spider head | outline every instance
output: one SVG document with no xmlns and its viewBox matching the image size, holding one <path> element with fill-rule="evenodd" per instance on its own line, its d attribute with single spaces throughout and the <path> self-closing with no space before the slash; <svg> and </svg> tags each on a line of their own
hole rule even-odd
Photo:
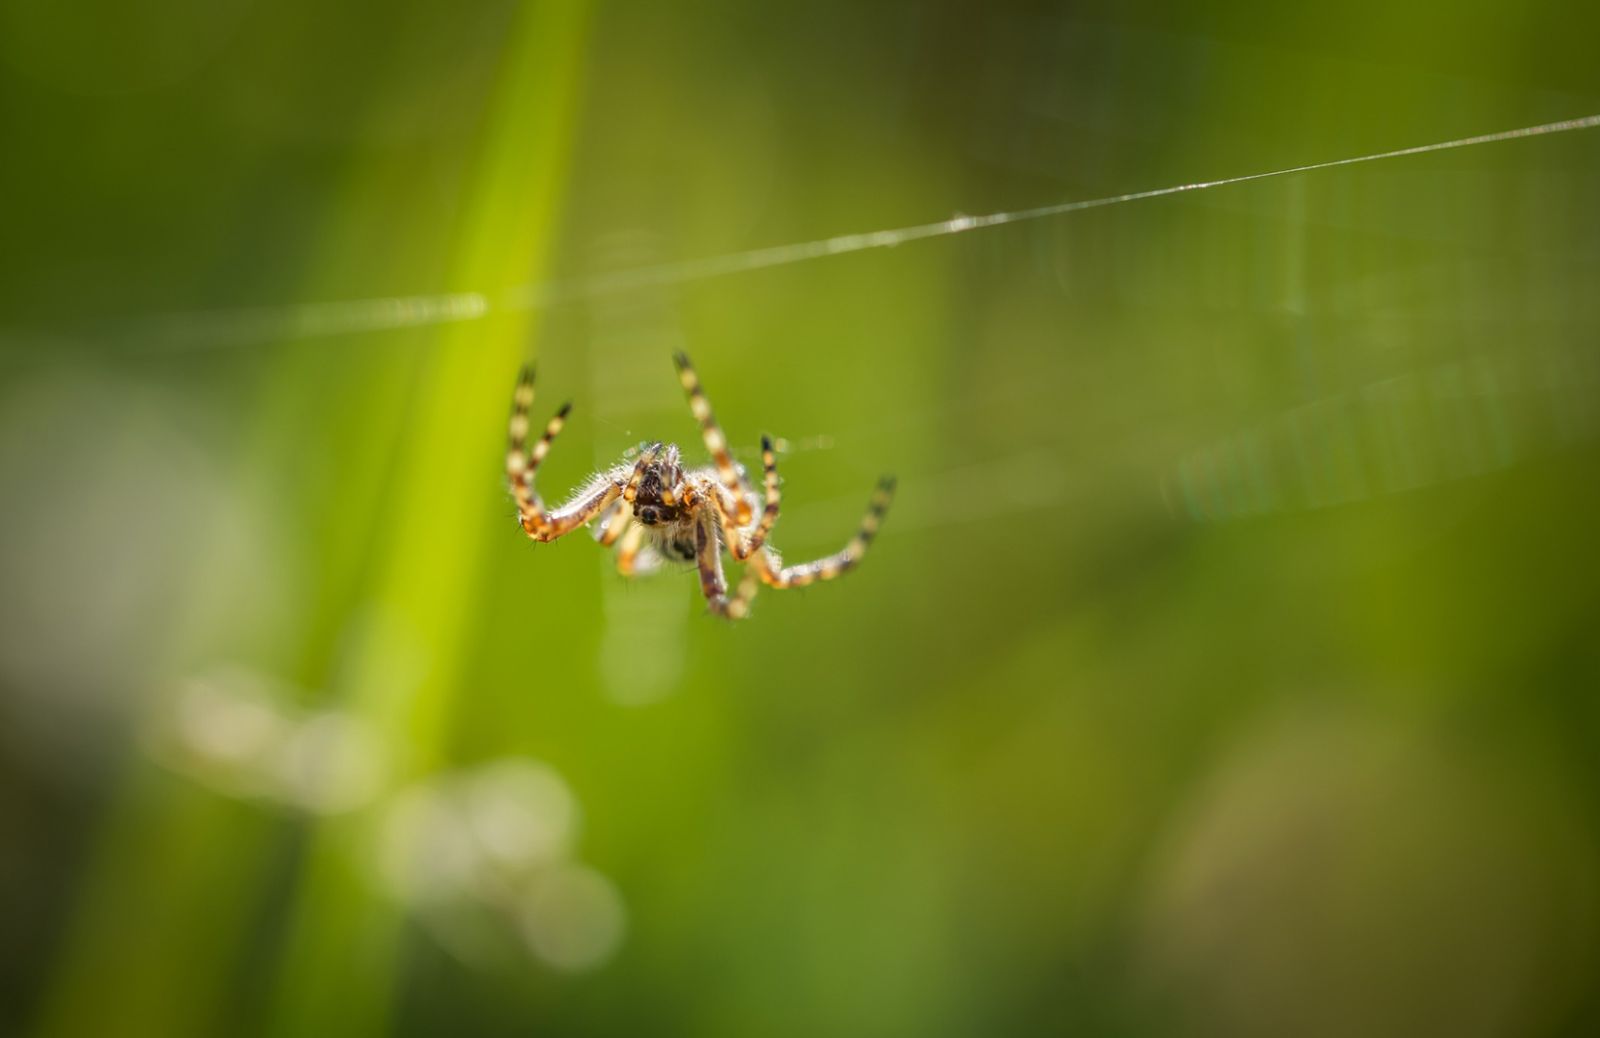
<svg viewBox="0 0 1600 1038">
<path fill-rule="evenodd" d="M 674 495 L 674 489 L 680 486 L 683 477 L 676 448 L 669 446 L 661 457 L 646 466 L 642 473 L 633 507 L 633 514 L 638 521 L 647 526 L 676 522 L 683 515 L 682 501 Z"/>
</svg>

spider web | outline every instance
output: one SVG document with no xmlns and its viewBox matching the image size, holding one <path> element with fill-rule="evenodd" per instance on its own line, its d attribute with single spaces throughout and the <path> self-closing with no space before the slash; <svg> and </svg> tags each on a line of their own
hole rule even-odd
<svg viewBox="0 0 1600 1038">
<path fill-rule="evenodd" d="M 1480 474 L 1541 450 L 1589 439 L 1600 424 L 1590 401 L 1600 377 L 1588 353 L 1552 346 L 1519 358 L 1474 354 L 1314 398 L 1174 453 L 1174 460 L 1150 486 L 1170 512 L 1205 521 L 1328 506 Z M 648 251 L 611 248 L 601 256 L 602 273 L 493 293 L 478 291 L 157 315 L 59 337 L 81 342 L 108 336 L 150 352 L 224 348 L 483 320 L 502 312 L 581 307 L 600 317 L 595 344 L 604 357 L 607 341 L 649 342 L 661 354 L 689 346 L 673 333 L 658 334 L 668 291 L 715 279 L 994 229 L 1043 222 L 1100 209 L 1280 180 L 1293 184 L 1302 207 L 1306 175 L 1600 128 L 1600 113 L 1445 140 L 1236 175 L 980 215 L 970 215 L 684 260 L 638 262 Z M 1022 451 L 972 461 L 904 482 L 895 525 L 924 528 L 970 523 L 1062 503 L 1072 497 L 1047 453 Z M 1014 406 L 1042 390 L 1037 372 L 983 392 L 977 402 L 963 400 L 838 434 L 832 431 L 778 438 L 780 453 L 788 456 L 866 444 L 885 424 L 931 430 L 966 416 Z M 647 391 L 639 383 L 599 385 L 592 420 L 627 437 L 635 434 L 630 417 Z M 860 502 L 841 497 L 807 509 L 803 518 L 846 529 Z M 41 335 L 14 330 L 0 337 L 13 346 L 38 343 Z M 954 506 L 929 487 L 950 485 L 966 488 Z M 1508 401 L 1536 413 L 1537 421 L 1514 414 Z M 745 442 L 734 453 L 748 460 L 756 448 Z M 1300 260 L 1291 248 L 1285 258 L 1291 268 Z"/>
<path fill-rule="evenodd" d="M 660 258 L 647 244 L 606 243 L 591 275 L 521 287 L 154 315 L 101 328 L 0 332 L 0 343 L 135 344 L 145 357 L 246 354 L 250 346 L 481 321 L 531 309 L 583 322 L 587 375 L 580 415 L 601 430 L 590 465 L 608 463 L 670 406 L 681 428 L 690 429 L 663 359 L 689 342 L 677 293 L 694 285 L 745 286 L 764 273 L 827 284 L 828 272 L 867 262 L 878 272 L 938 253 L 986 312 L 919 303 L 950 327 L 947 357 L 930 336 L 900 350 L 930 359 L 916 392 L 882 403 L 860 392 L 782 440 L 790 487 L 781 534 L 788 562 L 837 549 L 855 528 L 878 466 L 899 470 L 901 492 L 886 525 L 901 559 L 927 558 L 922 587 L 892 592 L 914 634 L 936 598 L 941 609 L 983 608 L 990 624 L 1031 631 L 989 605 L 1014 607 L 1010 576 L 994 560 L 1003 551 L 1029 579 L 1075 577 L 1101 554 L 1139 555 L 1150 527 L 1178 541 L 1199 524 L 1256 523 L 1271 516 L 1317 514 L 1471 481 L 1600 436 L 1595 303 L 1573 295 L 1594 283 L 1595 262 L 1538 242 L 1567 212 L 1589 213 L 1569 190 L 1590 191 L 1593 163 L 1564 183 L 1570 157 L 1543 143 L 1600 127 L 1598 114 L 1302 163 L 1299 154 L 1216 179 L 1159 178 L 1121 193 L 1038 191 L 1048 204 L 940 218 L 871 230 L 692 258 Z M 648 704 L 685 685 L 696 641 L 749 634 L 708 624 L 688 631 L 703 609 L 692 580 L 620 581 L 593 545 L 574 542 L 562 560 L 593 557 L 604 616 L 593 655 L 599 679 L 614 702 Z M 1206 614 L 1179 590 L 1152 603 L 1140 563 L 1129 563 L 1124 587 L 1207 635 Z M 87 451 L 81 470 L 130 497 L 145 466 Z M 718 395 L 719 374 L 702 362 L 714 400 L 754 400 L 728 429 L 750 437 L 760 398 L 746 391 Z M 1527 229 L 1468 242 L 1440 237 L 1454 223 Z M 555 492 L 566 488 L 583 451 L 560 450 L 551 457 Z M 824 371 L 798 395 L 810 401 L 844 377 Z M 1132 529 L 1122 540 L 1078 536 L 1095 523 Z M 1464 157 L 1493 152 L 1503 165 L 1486 173 Z M 1214 253 L 1224 241 L 1247 242 L 1243 252 Z M 1031 601 L 1066 601 L 1052 586 Z M 1261 552 L 1263 570 L 1290 553 Z M 1498 240 L 1514 247 L 1503 256 L 1482 247 Z M 984 673 L 991 685 L 1024 670 Z"/>
<path fill-rule="evenodd" d="M 630 267 L 575 280 L 559 280 L 497 293 L 475 291 L 170 314 L 125 321 L 114 330 L 119 337 L 158 343 L 160 349 L 216 348 L 272 341 L 286 341 L 480 320 L 500 312 L 535 309 L 692 283 L 986 229 L 1060 217 L 1079 212 L 1359 165 L 1597 128 L 1600 113 L 1465 137 L 1249 173 L 982 215 L 958 215 L 928 223 L 848 234 L 698 258 Z M 15 346 L 39 341 L 39 334 L 14 330 L 0 337 Z"/>
</svg>

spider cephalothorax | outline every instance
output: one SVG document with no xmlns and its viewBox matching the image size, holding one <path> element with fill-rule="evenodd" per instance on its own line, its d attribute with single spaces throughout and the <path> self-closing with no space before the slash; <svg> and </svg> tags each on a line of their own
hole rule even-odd
<svg viewBox="0 0 1600 1038">
<path fill-rule="evenodd" d="M 771 438 L 762 436 L 763 493 L 758 496 L 743 467 L 734 461 L 688 358 L 680 352 L 673 359 L 714 464 L 685 471 L 677 445 L 657 443 L 643 445 L 635 462 L 625 461 L 592 477 L 567 503 L 547 511 L 534 488 L 534 475 L 570 411 L 570 403 L 560 408 L 530 451 L 526 445 L 535 385 L 531 368 L 525 368 L 515 392 L 509 427 L 508 474 L 524 531 L 536 541 L 552 541 L 599 518 L 596 538 L 605 546 L 617 545 L 617 568 L 626 575 L 647 572 L 664 557 L 697 563 L 703 592 L 715 614 L 743 618 L 760 582 L 781 589 L 830 579 L 858 564 L 873 540 L 893 495 L 894 480 L 881 479 L 859 531 L 842 551 L 813 562 L 787 567 L 765 542 L 779 514 L 781 498 Z M 724 549 L 749 565 L 737 590 L 730 597 L 720 558 Z"/>
<path fill-rule="evenodd" d="M 676 445 L 670 444 L 662 449 L 660 458 L 646 465 L 641 472 L 632 507 L 634 518 L 646 526 L 677 523 L 685 515 L 683 506 L 672 490 L 683 482 L 679 450 Z M 649 452 L 650 446 L 641 446 L 641 453 Z"/>
</svg>

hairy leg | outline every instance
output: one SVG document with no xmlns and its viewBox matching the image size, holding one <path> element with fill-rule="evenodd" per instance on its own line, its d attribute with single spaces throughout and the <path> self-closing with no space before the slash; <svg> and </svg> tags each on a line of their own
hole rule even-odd
<svg viewBox="0 0 1600 1038">
<path fill-rule="evenodd" d="M 749 602 L 755 591 L 755 582 L 746 579 L 735 594 L 730 598 L 722 566 L 719 539 L 717 535 L 715 520 L 710 511 L 702 511 L 695 527 L 697 564 L 703 594 L 712 613 L 731 619 L 744 619 L 748 614 Z"/>
<path fill-rule="evenodd" d="M 673 355 L 680 381 L 687 395 L 692 412 L 700 426 L 703 440 L 716 466 L 720 482 L 733 498 L 738 527 L 747 525 L 753 520 L 746 496 L 751 490 L 743 481 L 740 472 L 729 451 L 727 437 L 717 422 L 690 360 L 685 353 L 679 352 Z"/>
<path fill-rule="evenodd" d="M 763 436 L 764 493 L 760 515 L 753 527 L 739 525 L 735 500 L 727 490 L 713 481 L 705 480 L 703 497 L 708 497 L 716 509 L 728 548 L 737 560 L 744 561 L 764 545 L 779 515 L 781 504 L 781 498 L 773 448 L 769 437 Z"/>
<path fill-rule="evenodd" d="M 507 474 L 511 489 L 518 506 L 521 525 L 531 538 L 549 540 L 549 518 L 534 485 L 535 472 L 547 454 L 553 440 L 559 433 L 571 408 L 571 401 L 565 403 L 546 425 L 543 434 L 530 453 L 526 445 L 531 426 L 529 413 L 535 396 L 533 367 L 525 366 L 521 371 L 513 396 L 513 404 L 508 426 Z"/>
<path fill-rule="evenodd" d="M 660 564 L 660 556 L 654 549 L 644 544 L 645 528 L 634 523 L 621 538 L 617 548 L 616 561 L 618 571 L 625 577 L 643 576 L 654 570 Z"/>
<path fill-rule="evenodd" d="M 636 488 L 645 467 L 654 457 L 660 446 L 641 456 L 628 476 L 625 468 L 619 467 L 602 474 L 583 487 L 572 499 L 553 511 L 547 510 L 535 489 L 534 476 L 571 410 L 571 403 L 564 404 L 547 424 L 541 437 L 530 451 L 525 447 L 530 427 L 529 412 L 534 399 L 534 375 L 532 367 L 523 367 L 513 397 L 513 406 L 508 425 L 507 474 L 517 504 L 520 524 L 529 537 L 539 541 L 554 540 L 589 522 L 622 496 L 630 495 Z"/>
<path fill-rule="evenodd" d="M 779 589 L 805 586 L 820 580 L 830 580 L 858 565 L 870 546 L 892 501 L 895 484 L 891 477 L 886 477 L 879 482 L 857 533 L 842 551 L 811 562 L 776 569 L 771 553 L 763 551 L 753 558 L 752 567 L 762 582 Z"/>
</svg>

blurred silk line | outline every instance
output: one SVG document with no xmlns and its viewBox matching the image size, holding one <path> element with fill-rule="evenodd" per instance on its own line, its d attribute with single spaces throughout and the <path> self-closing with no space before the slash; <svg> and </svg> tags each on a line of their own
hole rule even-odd
<svg viewBox="0 0 1600 1038">
<path fill-rule="evenodd" d="M 578 280 L 532 281 L 496 292 L 474 288 L 444 293 L 269 306 L 135 318 L 120 325 L 40 332 L 13 329 L 0 334 L 0 344 L 35 349 L 117 338 L 155 344 L 160 351 L 203 349 L 477 321 L 490 316 L 639 293 L 742 273 L 990 228 L 1058 217 L 1083 211 L 1350 166 L 1600 128 L 1600 113 L 1585 116 L 1394 149 L 1224 177 L 980 215 L 961 214 L 928 223 L 856 233 L 683 260 L 645 260 L 635 257 L 598 266 L 601 272 Z M 492 275 L 471 285 L 483 286 L 501 281 Z"/>
<path fill-rule="evenodd" d="M 237 571 L 219 563 L 230 546 L 207 534 L 188 546 L 170 644 L 159 646 L 150 676 L 185 672 L 246 647 L 295 671 L 323 658 L 337 661 L 328 695 L 338 713 L 317 715 L 344 733 L 333 742 L 355 759 L 354 802 L 298 806 L 352 809 L 318 815 L 293 890 L 279 962 L 269 965 L 273 1034 L 364 1034 L 385 1030 L 392 999 L 403 914 L 395 886 L 428 887 L 422 878 L 392 869 L 387 891 L 370 866 L 374 848 L 436 838 L 450 816 L 435 809 L 456 795 L 416 784 L 441 766 L 463 659 L 472 637 L 485 517 L 477 472 L 458 459 L 498 455 L 506 371 L 513 371 L 529 346 L 532 315 L 523 312 L 465 326 L 458 319 L 482 315 L 468 291 L 435 315 L 390 307 L 394 321 L 443 318 L 429 349 L 378 371 L 315 348 L 283 348 L 271 360 L 232 476 L 244 500 L 271 494 L 263 474 L 315 467 L 336 450 L 342 477 L 309 495 L 322 516 L 315 545 L 328 552 L 319 577 L 331 590 L 285 615 L 272 613 L 271 572 L 256 616 L 238 607 Z M 130 757 L 85 876 L 84 892 L 39 1017 L 39 1035 L 93 1034 L 108 1019 L 126 1034 L 210 1034 L 242 934 L 261 912 L 272 867 L 273 831 L 263 812 L 222 798 L 184 796 L 137 756 Z M 590 21 L 587 4 L 526 7 L 508 34 L 453 255 L 365 254 L 360 228 L 395 205 L 381 157 L 354 164 L 324 230 L 321 259 L 330 270 L 355 262 L 431 274 L 449 286 L 541 281 L 555 211 L 569 170 L 575 96 Z M 620 906 L 603 881 L 586 872 L 548 873 L 521 911 L 550 920 L 577 904 L 591 907 L 602 931 L 574 947 L 543 947 L 542 957 L 576 966 L 619 932 Z M 182 706 L 215 753 L 239 752 L 256 733 L 306 723 L 308 715 L 239 702 L 220 706 L 203 688 Z M 337 443 L 327 442 L 327 423 L 300 420 L 327 385 L 342 396 L 326 403 L 343 425 Z M 335 308 L 284 330 L 269 319 L 262 329 L 276 335 L 350 324 Z M 254 786 L 236 774 L 237 792 L 296 799 L 293 785 Z M 411 788 L 398 837 L 386 792 Z M 362 624 L 335 624 L 353 602 Z M 330 628 L 347 632 L 338 647 L 323 643 Z M 382 758 L 361 759 L 363 745 L 382 748 Z M 510 817 L 489 800 L 488 818 Z M 184 941 L 159 939 L 181 927 Z M 532 784 L 556 788 L 547 775 Z"/>
</svg>

